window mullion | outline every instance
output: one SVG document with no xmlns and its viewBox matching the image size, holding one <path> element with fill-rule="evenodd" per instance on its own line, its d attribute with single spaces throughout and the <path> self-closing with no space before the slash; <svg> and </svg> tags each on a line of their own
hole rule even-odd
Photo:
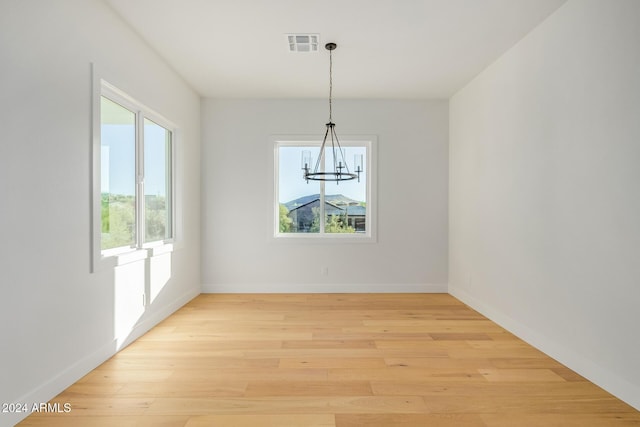
<svg viewBox="0 0 640 427">
<path fill-rule="evenodd" d="M 144 118 L 142 112 L 138 111 L 136 114 L 136 246 L 139 248 L 143 246 L 145 238 L 144 239 L 145 221 L 144 192 Z"/>
<path fill-rule="evenodd" d="M 319 233 L 324 235 L 325 231 L 325 184 L 322 180 L 320 183 L 320 198 L 319 203 L 320 201 L 319 218 Z"/>
<path fill-rule="evenodd" d="M 320 180 L 320 194 L 319 225 L 319 233 L 324 236 L 325 233 L 325 182 Z M 320 167 L 322 172 L 326 171 L 325 170 L 325 165 L 326 159 L 322 151 L 318 154 L 321 158 L 321 162 Z"/>
<path fill-rule="evenodd" d="M 169 132 L 167 136 L 168 138 L 168 142 L 165 146 L 165 155 L 167 159 L 165 166 L 166 180 L 166 201 L 167 211 L 170 215 L 167 221 L 167 232 L 165 232 L 165 239 L 173 237 L 174 227 L 174 218 L 175 216 L 173 206 L 174 206 L 173 199 L 174 190 L 173 185 L 173 172 L 174 168 L 173 164 L 174 160 L 173 151 L 173 132 Z"/>
</svg>

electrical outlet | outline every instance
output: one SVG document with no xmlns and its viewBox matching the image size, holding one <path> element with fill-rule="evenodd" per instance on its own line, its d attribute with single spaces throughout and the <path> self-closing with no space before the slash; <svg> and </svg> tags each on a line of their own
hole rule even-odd
<svg viewBox="0 0 640 427">
<path fill-rule="evenodd" d="M 329 268 L 327 266 L 323 266 L 322 268 L 321 266 L 321 275 L 324 276 L 328 276 L 329 274 Z"/>
</svg>

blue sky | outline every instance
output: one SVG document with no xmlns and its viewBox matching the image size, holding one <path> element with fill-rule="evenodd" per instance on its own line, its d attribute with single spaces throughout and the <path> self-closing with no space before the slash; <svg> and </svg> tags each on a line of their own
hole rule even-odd
<svg viewBox="0 0 640 427">
<path fill-rule="evenodd" d="M 286 203 L 290 201 L 306 195 L 316 194 L 320 192 L 320 182 L 311 181 L 307 184 L 303 178 L 302 163 L 301 165 L 302 150 L 311 150 L 312 164 L 311 168 L 313 168 L 319 152 L 319 147 L 293 147 L 281 146 L 279 149 L 279 203 Z M 339 182 L 341 183 L 325 182 L 325 194 L 342 194 L 347 197 L 360 201 L 366 201 L 366 171 L 361 174 L 360 183 L 356 180 Z M 345 150 L 345 157 L 351 172 L 353 172 L 353 167 L 354 155 L 363 153 L 366 157 L 366 147 L 343 147 Z"/>
<path fill-rule="evenodd" d="M 114 194 L 135 195 L 135 130 L 134 125 L 103 124 L 101 128 L 101 180 L 102 192 L 109 192 Z M 166 196 L 165 166 L 166 162 L 165 147 L 165 129 L 151 122 L 144 125 L 145 147 L 145 194 Z"/>
</svg>

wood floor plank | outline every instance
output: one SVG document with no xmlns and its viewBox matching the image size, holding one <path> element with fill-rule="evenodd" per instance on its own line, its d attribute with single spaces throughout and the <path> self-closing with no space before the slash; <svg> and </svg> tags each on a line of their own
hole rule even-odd
<svg viewBox="0 0 640 427">
<path fill-rule="evenodd" d="M 206 369 L 213 364 L 218 368 L 239 368 L 243 369 L 254 368 L 265 369 L 278 367 L 280 361 L 276 358 L 261 359 L 257 358 L 246 359 L 241 357 L 217 357 L 179 356 L 169 357 L 164 356 L 151 359 L 138 357 L 134 358 L 125 358 L 113 359 L 104 364 L 100 368 L 101 371 L 110 370 L 134 370 L 138 371 L 145 370 L 171 370 Z"/>
<path fill-rule="evenodd" d="M 186 370 L 176 371 L 169 379 L 170 382 L 191 382 L 195 383 L 199 382 L 216 381 L 224 380 L 225 381 L 271 381 L 275 380 L 290 381 L 297 381 L 326 380 L 328 376 L 327 369 L 311 368 L 280 368 L 276 369 L 250 368 L 241 369 L 237 368 L 215 368 L 217 369 L 197 370 Z"/>
<path fill-rule="evenodd" d="M 308 427 L 335 427 L 335 417 L 331 414 L 304 414 L 268 415 L 262 414 L 260 415 L 209 415 L 192 417 L 184 427 L 210 427 L 214 426 L 229 427 L 297 427 L 303 426 Z"/>
<path fill-rule="evenodd" d="M 373 395 L 372 389 L 369 381 L 280 381 L 253 381 L 249 383 L 243 396 L 249 397 L 298 396 L 369 396 Z"/>
<path fill-rule="evenodd" d="M 264 350 L 249 350 L 245 352 L 246 359 L 266 359 L 277 358 L 284 359 L 323 358 L 332 359 L 339 358 L 343 359 L 366 358 L 402 357 L 407 355 L 407 351 L 399 349 L 384 350 L 364 348 L 357 348 L 353 349 L 345 348 L 298 348 L 283 350 L 278 349 L 274 350 L 270 349 Z M 440 349 L 427 349 L 423 350 L 416 350 L 415 357 L 448 357 L 447 351 Z"/>
<path fill-rule="evenodd" d="M 463 341 L 476 340 L 491 340 L 491 338 L 488 334 L 484 333 L 475 333 L 460 332 L 456 333 L 430 333 L 432 339 L 440 341 L 465 340 Z"/>
<path fill-rule="evenodd" d="M 640 426 L 640 413 L 447 294 L 213 294 L 198 296 L 159 325 L 57 396 L 53 401 L 72 405 L 69 413 L 35 413 L 18 425 L 56 427 L 60 426 L 187 427 L 213 426 L 303 426 L 342 427 L 356 426 L 527 427 L 561 427 Z"/>
<path fill-rule="evenodd" d="M 129 427 L 185 427 L 190 420 L 190 416 L 150 416 L 146 415 L 128 416 L 57 416 L 50 415 L 46 416 L 40 416 L 32 415 L 18 425 L 25 427 Z"/>
<path fill-rule="evenodd" d="M 163 383 L 149 383 L 141 382 L 129 383 L 121 387 L 115 395 L 118 397 L 143 397 L 152 395 L 154 397 L 207 398 L 232 397 L 239 397 L 244 396 L 248 385 L 248 381 L 233 381 L 212 380 L 200 382 L 180 382 L 174 381 Z M 64 395 L 69 395 L 66 391 Z"/>
<path fill-rule="evenodd" d="M 381 328 L 368 328 L 362 327 L 360 328 L 344 328 L 350 330 L 346 330 L 335 332 L 313 332 L 313 340 L 338 340 L 342 339 L 347 340 L 371 340 L 375 341 L 388 340 L 410 340 L 414 341 L 427 340 L 433 340 L 428 332 L 422 332 L 415 330 L 412 332 L 407 332 L 401 333 L 389 330 L 385 331 Z"/>
<path fill-rule="evenodd" d="M 387 366 L 385 362 L 382 358 L 330 358 L 314 356 L 316 357 L 296 358 L 286 358 L 280 359 L 280 368 L 351 368 L 384 368 Z"/>
<path fill-rule="evenodd" d="M 405 325 L 401 324 L 391 325 L 385 325 L 383 321 L 374 325 L 350 326 L 343 328 L 344 333 L 363 334 L 370 334 L 376 336 L 383 336 L 386 334 L 393 334 L 426 335 L 430 336 L 435 333 L 482 333 L 496 331 L 497 326 L 487 321 L 486 322 L 473 320 L 467 321 L 443 322 L 445 324 L 441 324 L 435 319 L 428 324 L 416 325 Z"/>
<path fill-rule="evenodd" d="M 457 414 L 453 415 L 433 414 L 338 414 L 336 417 L 336 427 L 388 427 L 392 426 L 397 427 L 414 427 L 425 426 L 448 427 L 486 427 L 485 423 L 481 417 L 477 415 L 463 415 Z"/>
<path fill-rule="evenodd" d="M 548 358 L 538 350 L 531 347 L 523 347 L 521 348 L 515 348 L 507 350 L 502 348 L 453 348 L 449 350 L 449 356 L 454 359 L 477 358 L 502 358 L 507 351 L 510 358 L 514 359 L 521 358 Z"/>
<path fill-rule="evenodd" d="M 430 413 L 451 413 L 484 414 L 500 413 L 505 415 L 518 414 L 534 414 L 538 413 L 555 414 L 607 413 L 616 414 L 635 411 L 637 417 L 637 411 L 612 396 L 604 396 L 600 398 L 583 397 L 574 397 L 564 398 L 545 396 L 529 396 L 525 399 L 520 396 L 497 396 L 488 394 L 481 396 L 431 396 L 425 397 L 425 403 Z"/>
<path fill-rule="evenodd" d="M 182 341 L 171 339 L 163 341 L 136 341 L 126 348 L 126 352 L 121 352 L 112 357 L 114 358 L 125 357 L 132 357 L 138 355 L 148 358 L 151 351 L 154 356 L 178 356 L 182 355 L 187 356 L 199 356 L 204 357 L 220 355 L 225 355 L 224 351 L 234 351 L 259 348 L 264 349 L 275 349 L 282 348 L 282 342 L 269 340 L 251 340 L 247 341 L 235 340 L 225 341 L 221 340 L 201 341 L 185 340 Z"/>
<path fill-rule="evenodd" d="M 185 328 L 180 331 L 174 331 L 169 338 L 162 336 L 145 337 L 145 341 L 163 341 L 167 340 L 190 341 L 197 341 L 234 340 L 244 341 L 250 339 L 255 339 L 258 334 L 261 340 L 274 340 L 278 341 L 289 340 L 309 340 L 313 338 L 314 332 L 269 331 L 260 333 L 253 331 L 229 331 L 228 328 L 224 331 L 215 331 L 211 332 L 205 331 L 191 332 Z M 337 334 L 333 330 L 326 334 Z"/>
<path fill-rule="evenodd" d="M 201 399 L 163 398 L 155 399 L 150 405 L 146 413 L 154 415 L 179 415 L 236 414 L 248 413 L 257 414 L 304 414 L 314 413 L 327 414 L 350 413 L 423 413 L 428 411 L 423 399 L 417 396 L 325 396 L 317 397 L 299 396 L 295 397 L 287 396 L 285 397 L 264 397 L 215 399 Z"/>
<path fill-rule="evenodd" d="M 529 369 L 542 368 L 554 370 L 559 375 L 564 376 L 560 373 L 566 368 L 558 362 L 548 357 L 537 357 L 535 358 L 495 358 L 487 359 L 490 361 L 490 365 L 498 369 Z M 570 370 L 564 374 L 573 378 L 575 374 Z"/>
<path fill-rule="evenodd" d="M 78 381 L 78 383 L 112 384 L 117 383 L 121 384 L 134 381 L 157 382 L 162 382 L 166 381 L 174 374 L 174 370 L 169 369 L 159 370 L 135 369 L 113 369 L 101 366 L 97 368 Z"/>
<path fill-rule="evenodd" d="M 486 368 L 491 368 L 493 366 L 490 360 L 481 358 L 475 359 L 465 359 L 455 360 L 445 357 L 408 357 L 405 352 L 405 357 L 385 357 L 385 363 L 390 367 L 428 368 L 434 369 L 435 368 L 445 370 L 459 369 L 470 370 Z"/>
<path fill-rule="evenodd" d="M 77 382 L 64 391 L 64 395 L 71 398 L 75 397 L 90 396 L 101 396 L 105 397 L 114 396 L 128 384 L 124 383 L 111 382 L 107 383 L 99 382 Z"/>
<path fill-rule="evenodd" d="M 516 425 L 519 427 L 582 427 L 586 426 L 609 427 L 638 427 L 640 423 L 636 415 L 627 413 L 608 413 L 592 412 L 594 413 L 550 414 L 519 414 L 515 415 L 511 414 L 508 417 L 503 414 L 481 414 L 480 417 L 484 422 L 487 427 L 512 427 Z"/>
<path fill-rule="evenodd" d="M 445 357 L 449 357 L 448 350 L 455 349 L 467 349 L 471 348 L 469 344 L 466 340 L 440 341 L 434 341 L 430 333 L 429 338 L 425 340 L 407 339 L 395 338 L 397 339 L 383 339 L 375 340 L 376 347 L 380 349 L 397 349 L 411 352 L 423 350 L 439 350 L 445 354 Z"/>
<path fill-rule="evenodd" d="M 564 382 L 564 379 L 551 370 L 547 369 L 492 369 L 482 368 L 477 371 L 490 382 L 500 381 L 513 382 L 525 382 L 529 383 L 534 382 Z"/>
<path fill-rule="evenodd" d="M 138 416 L 145 415 L 155 399 L 153 396 L 147 395 L 140 397 L 118 397 L 90 396 L 74 397 L 65 398 L 63 393 L 59 399 L 54 400 L 71 404 L 71 410 L 67 413 L 54 413 L 50 414 L 42 413 L 34 414 L 39 416 L 64 417 L 91 416 L 95 417 L 112 416 Z M 168 414 L 171 415 L 185 415 L 183 414 Z"/>
<path fill-rule="evenodd" d="M 385 369 L 366 368 L 355 368 L 351 369 L 341 368 L 328 369 L 328 376 L 329 380 L 338 381 L 351 381 L 358 380 L 381 381 L 394 381 L 413 382 L 436 381 L 440 380 L 472 382 L 473 381 L 486 382 L 485 377 L 476 370 L 466 370 L 463 368 L 456 369 L 422 368 L 400 367 L 392 366 Z"/>
<path fill-rule="evenodd" d="M 586 379 L 570 369 L 561 365 L 549 368 L 555 373 L 561 377 L 566 381 L 575 382 L 581 382 L 586 381 Z"/>
<path fill-rule="evenodd" d="M 364 349 L 376 349 L 376 342 L 372 340 L 314 340 L 312 341 L 284 341 L 282 344 L 282 348 L 287 349 Z"/>
<path fill-rule="evenodd" d="M 453 397 L 476 396 L 492 396 L 496 397 L 509 396 L 519 399 L 526 400 L 527 398 L 543 396 L 543 397 L 569 399 L 601 399 L 611 397 L 608 393 L 588 382 L 578 383 L 566 383 L 558 382 L 546 383 L 542 382 L 532 383 L 512 383 L 508 382 L 496 383 L 491 383 L 484 381 L 460 381 L 443 379 L 436 381 L 430 379 L 429 381 L 416 382 L 396 381 L 371 381 L 371 385 L 374 395 L 419 395 L 424 397 L 431 396 L 449 396 Z"/>
</svg>

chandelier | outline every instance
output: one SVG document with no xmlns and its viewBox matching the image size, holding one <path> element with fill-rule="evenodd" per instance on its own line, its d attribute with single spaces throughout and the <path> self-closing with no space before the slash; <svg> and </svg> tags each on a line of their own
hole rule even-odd
<svg viewBox="0 0 640 427">
<path fill-rule="evenodd" d="M 307 183 L 311 180 L 316 181 L 331 181 L 335 182 L 352 180 L 357 178 L 360 182 L 360 174 L 363 170 L 362 163 L 362 156 L 356 156 L 354 159 L 354 172 L 350 171 L 345 158 L 345 151 L 341 146 L 335 131 L 335 125 L 332 121 L 332 51 L 338 47 L 335 43 L 328 43 L 324 46 L 329 52 L 329 121 L 326 125 L 326 130 L 322 144 L 314 168 L 311 170 L 311 152 L 306 150 L 302 152 L 302 169 L 304 172 L 303 176 Z M 326 158 L 325 153 L 327 150 L 331 150 L 331 160 L 328 165 L 325 165 Z"/>
</svg>

